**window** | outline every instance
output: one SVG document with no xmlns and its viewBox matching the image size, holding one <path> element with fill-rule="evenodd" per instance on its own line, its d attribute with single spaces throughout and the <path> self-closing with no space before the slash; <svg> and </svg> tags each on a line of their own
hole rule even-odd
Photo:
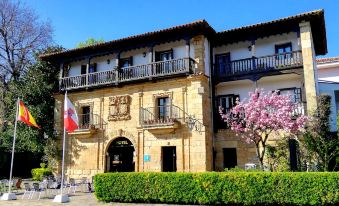
<svg viewBox="0 0 339 206">
<path fill-rule="evenodd" d="M 287 59 L 287 60 L 292 58 L 292 53 L 291 55 L 292 49 L 292 44 L 290 43 L 284 43 L 286 44 L 275 45 L 275 50 L 276 54 L 281 54 L 276 57 L 278 61 L 283 61 Z"/>
<path fill-rule="evenodd" d="M 279 54 L 292 52 L 292 46 L 291 42 L 287 43 L 278 45 L 275 45 L 275 50 L 276 54 Z"/>
<path fill-rule="evenodd" d="M 133 65 L 133 57 L 128 57 L 130 58 L 123 58 L 119 60 L 120 64 L 120 67 L 124 68 L 125 67 L 129 67 Z"/>
<path fill-rule="evenodd" d="M 172 49 L 170 50 L 158 52 L 156 52 L 155 56 L 155 60 L 158 61 L 165 61 L 173 59 L 173 51 Z"/>
<path fill-rule="evenodd" d="M 158 98 L 157 101 L 157 105 L 158 119 L 164 121 L 168 119 L 169 117 L 170 119 L 169 113 L 170 115 L 169 97 L 164 97 L 162 98 Z"/>
<path fill-rule="evenodd" d="M 89 73 L 93 73 L 97 71 L 97 64 L 95 63 L 93 64 L 91 64 L 89 68 Z M 85 70 L 87 70 L 87 66 L 85 65 L 81 65 L 81 74 L 86 74 L 87 71 Z"/>
<path fill-rule="evenodd" d="M 219 96 L 218 95 L 217 100 L 216 105 L 218 110 L 220 106 L 221 107 L 223 108 L 223 114 L 230 112 L 231 108 L 233 108 L 236 104 L 237 98 L 240 102 L 239 95 L 229 94 L 231 95 L 227 95 Z M 226 123 L 223 120 L 219 114 L 218 112 L 216 117 L 217 121 L 216 121 L 218 130 L 219 129 L 226 129 L 227 127 Z"/>
<path fill-rule="evenodd" d="M 80 121 L 81 120 L 80 128 L 84 129 L 88 129 L 90 125 L 90 106 L 84 106 L 80 109 L 82 110 Z"/>
<path fill-rule="evenodd" d="M 291 95 L 292 99 L 292 102 L 297 103 L 298 103 L 302 102 L 301 91 L 301 89 L 299 88 L 283 88 L 285 89 L 280 89 L 278 90 L 280 95 Z"/>
<path fill-rule="evenodd" d="M 223 77 L 231 74 L 231 63 L 230 65 L 231 60 L 230 53 L 225 53 L 227 54 L 223 54 L 217 55 L 215 57 L 216 69 L 218 73 L 218 76 Z"/>
</svg>

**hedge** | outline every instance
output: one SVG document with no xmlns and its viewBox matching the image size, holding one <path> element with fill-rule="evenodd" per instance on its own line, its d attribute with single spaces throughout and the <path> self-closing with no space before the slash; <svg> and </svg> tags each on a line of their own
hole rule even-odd
<svg viewBox="0 0 339 206">
<path fill-rule="evenodd" d="M 339 205 L 339 173 L 304 173 L 278 172 L 274 173 L 268 172 L 207 172 L 203 173 L 113 173 L 97 174 L 94 178 L 95 194 L 98 200 L 108 202 L 158 203 L 191 204 L 226 205 Z"/>
</svg>

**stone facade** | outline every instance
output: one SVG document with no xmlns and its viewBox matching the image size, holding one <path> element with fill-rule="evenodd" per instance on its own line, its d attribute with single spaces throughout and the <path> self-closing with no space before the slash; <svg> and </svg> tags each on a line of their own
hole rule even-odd
<svg viewBox="0 0 339 206">
<path fill-rule="evenodd" d="M 203 34 L 185 37 L 185 45 L 181 45 L 183 39 L 165 43 L 166 45 L 151 45 L 149 49 L 126 51 L 125 57 L 133 54 L 138 57 L 139 61 L 147 59 L 149 64 L 156 61 L 156 47 L 159 51 L 172 51 L 172 58 L 191 58 L 194 60 L 194 71 L 172 77 L 142 80 L 138 82 L 119 83 L 98 87 L 89 88 L 83 87 L 68 93 L 68 97 L 74 104 L 80 115 L 83 107 L 88 107 L 93 115 L 89 118 L 93 124 L 87 129 L 73 132 L 67 135 L 65 164 L 67 176 L 78 178 L 85 176 L 91 177 L 97 173 L 107 172 L 111 170 L 111 162 L 121 161 L 110 155 L 110 147 L 120 137 L 126 138 L 133 148 L 133 167 L 135 172 L 142 172 L 153 171 L 157 172 L 164 171 L 164 147 L 175 147 L 175 171 L 182 172 L 220 171 L 224 170 L 224 149 L 236 149 L 236 165 L 242 167 L 247 163 L 257 163 L 255 145 L 244 143 L 231 131 L 226 129 L 213 131 L 213 90 L 217 91 L 220 95 L 237 94 L 234 90 L 235 86 L 244 94 L 259 86 L 275 89 L 292 87 L 300 89 L 302 97 L 307 104 L 307 111 L 313 111 L 316 107 L 317 84 L 316 79 L 315 54 L 310 23 L 303 21 L 300 25 L 300 37 L 299 41 L 303 62 L 297 68 L 293 68 L 295 72 L 269 75 L 262 75 L 258 78 L 234 79 L 212 85 L 211 80 L 214 73 L 207 68 L 217 54 L 215 48 L 210 48 L 210 40 Z M 177 111 L 175 118 L 163 119 L 144 119 L 145 114 L 156 116 L 160 113 L 158 102 L 159 98 L 166 98 L 170 106 L 169 112 Z M 63 134 L 63 93 L 55 94 L 55 127 L 59 134 Z M 241 54 L 249 51 L 248 44 L 238 44 L 244 48 L 233 48 L 236 44 L 231 43 L 229 48 Z M 182 55 L 173 57 L 173 50 L 169 44 L 176 44 L 178 53 Z M 268 47 L 258 46 L 258 52 L 268 51 Z M 103 74 L 103 79 L 107 81 L 113 73 Z M 219 47 L 219 55 L 230 51 L 221 51 L 223 47 Z M 276 63 L 278 59 L 276 55 L 271 61 Z M 152 69 L 160 68 L 160 66 L 151 65 Z M 91 80 L 87 74 L 86 79 L 87 83 Z M 116 59 L 116 66 L 119 66 L 119 59 Z M 85 80 L 80 78 L 79 84 Z M 79 62 L 73 65 L 81 66 Z M 163 64 L 164 69 L 169 64 Z M 87 63 L 87 72 L 89 68 L 89 63 Z M 61 150 L 61 137 L 59 146 Z M 271 87 L 276 84 L 281 86 Z M 285 38 L 292 36 L 285 35 Z"/>
</svg>

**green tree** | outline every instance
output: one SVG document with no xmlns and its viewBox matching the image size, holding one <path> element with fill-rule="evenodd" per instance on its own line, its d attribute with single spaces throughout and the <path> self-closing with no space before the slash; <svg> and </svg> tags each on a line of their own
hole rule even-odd
<svg viewBox="0 0 339 206">
<path fill-rule="evenodd" d="M 321 95 L 317 97 L 318 99 L 318 107 L 312 118 L 308 127 L 307 132 L 304 136 L 304 141 L 305 147 L 309 155 L 307 155 L 309 158 L 308 162 L 312 162 L 311 157 L 318 165 L 320 170 L 325 171 L 330 171 L 330 163 L 339 153 L 339 140 L 337 136 L 330 132 L 329 125 L 329 117 L 331 112 L 330 107 L 331 97 L 328 95 Z"/>
<path fill-rule="evenodd" d="M 80 48 L 93 45 L 97 44 L 105 42 L 104 41 L 104 39 L 103 38 L 97 39 L 92 38 L 88 38 L 85 42 L 80 42 L 77 44 L 77 48 Z"/>
<path fill-rule="evenodd" d="M 16 109 L 16 101 L 18 97 L 22 99 L 37 122 L 41 129 L 33 128 L 21 123 L 18 124 L 16 148 L 16 152 L 23 152 L 27 151 L 35 153 L 42 153 L 45 151 L 49 144 L 54 144 L 54 127 L 53 123 L 54 115 L 54 103 L 53 92 L 57 91 L 58 83 L 58 74 L 59 70 L 53 65 L 47 62 L 40 61 L 37 54 L 36 57 L 36 63 L 30 66 L 27 70 L 17 81 L 11 81 L 9 85 L 10 89 L 5 95 L 5 102 L 10 112 L 8 120 L 9 123 L 7 129 L 0 132 L 2 139 L 0 143 L 0 148 L 4 151 L 10 152 L 12 145 L 14 124 Z M 61 51 L 62 47 L 54 47 L 46 49 L 49 51 Z M 44 137 L 49 137 L 47 141 Z"/>
</svg>

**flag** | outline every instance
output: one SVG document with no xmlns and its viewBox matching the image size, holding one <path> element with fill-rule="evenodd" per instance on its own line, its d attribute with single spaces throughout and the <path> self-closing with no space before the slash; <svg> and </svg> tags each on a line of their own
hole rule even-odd
<svg viewBox="0 0 339 206">
<path fill-rule="evenodd" d="M 72 132 L 77 129 L 78 129 L 79 125 L 78 117 L 74 106 L 71 102 L 67 97 L 67 93 L 65 96 L 64 109 L 64 126 L 67 132 Z"/>
<path fill-rule="evenodd" d="M 35 127 L 40 128 L 37 124 L 36 122 L 30 113 L 27 108 L 21 100 L 19 100 L 19 108 L 17 120 L 20 121 L 24 122 L 25 123 L 30 126 L 34 126 Z"/>
</svg>

